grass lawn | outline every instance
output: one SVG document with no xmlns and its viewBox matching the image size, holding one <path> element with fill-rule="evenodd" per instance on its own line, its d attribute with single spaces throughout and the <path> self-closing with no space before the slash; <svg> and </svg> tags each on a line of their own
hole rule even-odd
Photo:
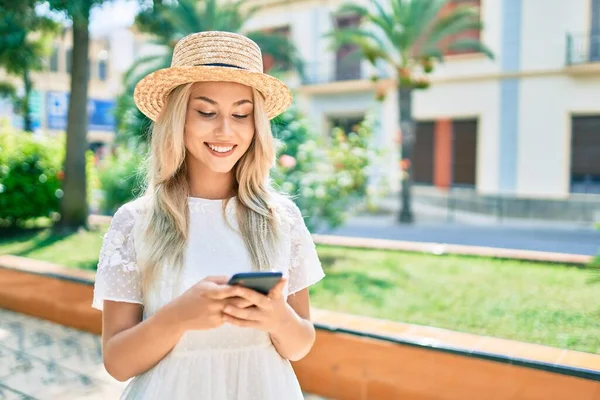
<svg viewBox="0 0 600 400">
<path fill-rule="evenodd" d="M 316 307 L 398 321 L 425 325 L 530 342 L 600 354 L 600 283 L 592 284 L 588 281 L 593 277 L 591 270 L 565 266 L 458 256 L 439 256 L 424 254 L 353 249 L 318 246 L 319 253 L 328 277 L 311 289 L 312 302 Z M 44 260 L 73 267 L 94 268 L 105 228 L 97 231 L 82 232 L 66 237 L 52 236 L 46 231 L 23 234 L 18 237 L 0 237 L 0 254 L 10 254 Z"/>
</svg>

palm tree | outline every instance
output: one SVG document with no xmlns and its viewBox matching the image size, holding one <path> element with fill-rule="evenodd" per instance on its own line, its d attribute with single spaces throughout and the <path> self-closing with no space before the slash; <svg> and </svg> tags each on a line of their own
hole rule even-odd
<svg viewBox="0 0 600 400">
<path fill-rule="evenodd" d="M 398 218 L 400 223 L 411 223 L 414 219 L 411 204 L 411 192 L 412 172 L 411 161 L 415 136 L 415 125 L 412 115 L 412 95 L 414 90 L 425 89 L 429 86 L 427 75 L 433 71 L 435 60 L 442 61 L 446 51 L 465 51 L 480 52 L 492 58 L 492 53 L 478 38 L 468 37 L 464 34 L 484 29 L 477 8 L 469 5 L 457 5 L 453 7 L 454 0 L 374 0 L 372 9 L 351 3 L 343 4 L 338 11 L 339 14 L 356 14 L 366 24 L 334 31 L 327 34 L 333 41 L 335 47 L 354 45 L 359 53 L 372 64 L 383 63 L 393 68 L 397 75 L 397 85 L 399 104 L 399 123 L 402 135 L 402 175 L 401 210 Z"/>
<path fill-rule="evenodd" d="M 33 87 L 31 72 L 42 70 L 44 66 L 44 57 L 49 54 L 51 40 L 58 31 L 59 25 L 49 18 L 36 14 L 33 4 L 24 1 L 0 6 L 0 64 L 8 74 L 22 77 L 24 92 L 23 96 L 18 96 L 14 87 L 10 82 L 1 82 L 0 95 L 11 98 L 17 109 L 24 119 L 24 131 L 32 131 L 32 121 L 29 100 Z"/>
<path fill-rule="evenodd" d="M 136 109 L 132 99 L 133 90 L 138 81 L 147 74 L 170 65 L 174 47 L 178 40 L 191 33 L 212 30 L 235 32 L 244 32 L 244 25 L 261 7 L 249 7 L 244 0 L 237 0 L 229 2 L 221 2 L 217 0 L 207 0 L 200 2 L 196 0 L 180 0 L 171 5 L 158 0 L 154 0 L 152 8 L 141 11 L 136 18 L 136 25 L 140 31 L 154 34 L 155 38 L 151 43 L 159 46 L 163 49 L 162 53 L 139 58 L 126 73 L 124 79 L 125 92 L 118 98 L 116 114 L 120 133 L 125 133 L 120 137 L 121 141 L 128 140 L 133 137 L 142 142 L 146 140 L 147 128 L 151 122 Z M 248 37 L 256 42 L 264 53 L 272 56 L 281 65 L 289 65 L 301 73 L 303 69 L 302 62 L 294 45 L 287 36 L 257 31 L 245 33 Z"/>
</svg>

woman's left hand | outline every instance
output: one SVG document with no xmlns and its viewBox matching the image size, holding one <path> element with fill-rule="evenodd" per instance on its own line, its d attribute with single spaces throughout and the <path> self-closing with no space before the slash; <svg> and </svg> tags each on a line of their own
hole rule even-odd
<svg viewBox="0 0 600 400">
<path fill-rule="evenodd" d="M 267 296 L 251 289 L 240 286 L 235 289 L 235 295 L 247 300 L 254 305 L 246 308 L 240 308 L 233 305 L 229 305 L 223 310 L 224 314 L 224 321 L 237 326 L 259 329 L 274 334 L 280 331 L 289 323 L 298 318 L 293 308 L 289 305 L 284 297 L 283 292 L 287 278 L 282 278 L 275 287 L 271 290 Z"/>
</svg>

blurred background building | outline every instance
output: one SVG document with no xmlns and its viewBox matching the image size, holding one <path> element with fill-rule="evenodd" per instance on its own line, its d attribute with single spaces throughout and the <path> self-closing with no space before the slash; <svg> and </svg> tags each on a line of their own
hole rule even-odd
<svg viewBox="0 0 600 400">
<path fill-rule="evenodd" d="M 454 207 L 488 214 L 568 220 L 599 220 L 593 205 L 600 193 L 600 6 L 600 0 L 454 0 L 453 5 L 468 3 L 478 5 L 485 28 L 481 38 L 496 56 L 492 61 L 480 53 L 450 53 L 432 75 L 430 88 L 415 94 L 413 112 L 418 122 L 413 162 L 416 200 L 424 204 Z M 265 6 L 245 27 L 249 30 L 278 31 L 293 39 L 305 63 L 303 77 L 291 71 L 283 77 L 294 89 L 298 104 L 314 126 L 326 136 L 333 126 L 350 127 L 359 122 L 367 112 L 374 112 L 379 123 L 374 139 L 380 147 L 387 150 L 382 167 L 373 173 L 373 179 L 385 178 L 390 184 L 391 194 L 399 190 L 398 143 L 398 103 L 392 71 L 372 67 L 367 61 L 348 56 L 353 46 L 333 50 L 324 34 L 336 27 L 344 27 L 359 22 L 353 15 L 333 17 L 342 1 L 286 0 L 256 1 Z M 113 141 L 115 133 L 114 107 L 116 97 L 122 89 L 122 75 L 136 59 L 153 51 L 148 39 L 131 28 L 123 27 L 93 38 L 90 48 L 89 143 L 94 151 Z M 35 130 L 51 134 L 66 127 L 70 56 L 70 31 L 66 28 L 56 41 L 45 72 L 34 74 L 35 90 L 32 100 Z M 10 104 L 5 100 L 0 106 L 0 116 L 9 119 L 14 126 L 21 126 L 22 120 L 12 114 Z M 265 67 L 269 68 L 275 61 L 265 55 Z M 396 201 L 382 202 L 381 207 L 395 207 Z"/>
</svg>

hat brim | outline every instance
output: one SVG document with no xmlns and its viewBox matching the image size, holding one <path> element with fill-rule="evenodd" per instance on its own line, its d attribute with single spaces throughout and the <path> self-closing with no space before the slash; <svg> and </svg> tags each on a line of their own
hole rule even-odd
<svg viewBox="0 0 600 400">
<path fill-rule="evenodd" d="M 182 66 L 180 67 L 171 67 L 155 71 L 139 81 L 134 90 L 134 101 L 139 110 L 154 122 L 158 119 L 166 102 L 168 94 L 179 85 L 196 82 L 217 82 L 221 81 L 238 83 L 252 87 L 259 91 L 264 97 L 266 114 L 270 120 L 286 110 L 292 104 L 292 94 L 288 87 L 280 80 L 267 74 L 229 67 L 207 66 Z"/>
</svg>

